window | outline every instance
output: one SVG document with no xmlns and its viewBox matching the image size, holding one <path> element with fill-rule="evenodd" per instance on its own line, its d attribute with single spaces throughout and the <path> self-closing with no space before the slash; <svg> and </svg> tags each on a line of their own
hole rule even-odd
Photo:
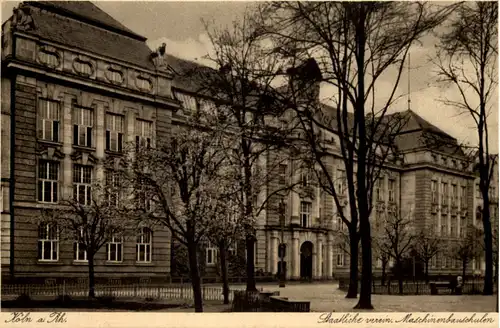
<svg viewBox="0 0 500 328">
<path fill-rule="evenodd" d="M 107 260 L 111 262 L 122 262 L 123 258 L 123 237 L 119 236 L 113 236 L 107 245 Z"/>
<path fill-rule="evenodd" d="M 338 231 L 344 231 L 345 229 L 345 225 L 341 217 L 339 216 L 337 217 L 336 226 Z"/>
<path fill-rule="evenodd" d="M 476 198 L 480 198 L 478 199 L 482 198 L 482 196 L 480 188 L 480 184 L 478 183 L 476 183 Z"/>
<path fill-rule="evenodd" d="M 377 257 L 376 264 L 376 268 L 382 268 L 383 265 L 382 260 L 380 257 Z"/>
<path fill-rule="evenodd" d="M 152 201 L 150 192 L 148 192 L 146 184 L 144 178 L 139 178 L 139 184 L 136 188 L 136 197 L 138 204 L 142 209 L 146 211 L 150 211 L 152 206 Z"/>
<path fill-rule="evenodd" d="M 442 188 L 441 189 L 442 194 L 441 195 L 441 203 L 444 207 L 445 206 L 447 205 L 448 189 L 448 184 L 444 182 L 442 182 L 441 185 Z"/>
<path fill-rule="evenodd" d="M 118 152 L 122 152 L 123 142 L 124 119 L 123 116 L 112 114 L 106 114 L 106 150 Z"/>
<path fill-rule="evenodd" d="M 92 147 L 92 138 L 93 116 L 93 110 L 88 108 L 79 107 L 75 107 L 73 113 L 73 144 L 79 146 Z"/>
<path fill-rule="evenodd" d="M 457 186 L 456 184 L 452 184 L 451 191 L 451 203 L 453 207 L 457 206 L 458 204 L 458 193 Z"/>
<path fill-rule="evenodd" d="M 236 256 L 237 252 L 237 244 L 238 243 L 234 242 L 229 246 L 228 251 L 228 255 L 231 256 Z"/>
<path fill-rule="evenodd" d="M 91 192 L 92 170 L 92 166 L 87 166 L 79 165 L 75 164 L 73 172 L 73 192 L 74 200 L 81 204 L 86 205 L 90 205 L 92 199 Z"/>
<path fill-rule="evenodd" d="M 58 248 L 59 244 L 58 235 L 58 229 L 56 225 L 49 223 L 43 223 L 39 225 L 38 248 L 38 260 L 43 261 L 58 261 Z"/>
<path fill-rule="evenodd" d="M 151 262 L 152 246 L 152 231 L 148 228 L 141 228 L 138 235 L 137 240 L 136 250 L 137 254 L 137 262 L 144 262 L 148 263 Z"/>
<path fill-rule="evenodd" d="M 337 253 L 337 266 L 344 266 L 345 264 L 344 252 L 343 251 L 339 249 Z"/>
<path fill-rule="evenodd" d="M 207 244 L 206 253 L 206 264 L 209 265 L 213 265 L 216 263 L 217 253 L 217 248 L 213 247 L 210 242 Z M 255 255 L 256 257 L 256 254 Z"/>
<path fill-rule="evenodd" d="M 184 94 L 185 93 L 174 92 L 175 97 L 181 102 L 184 109 L 187 109 L 194 113 L 198 110 L 198 104 L 196 98 L 190 95 Z"/>
<path fill-rule="evenodd" d="M 279 184 L 282 186 L 286 186 L 287 182 L 287 165 L 283 164 L 280 164 L 279 166 L 279 170 L 278 174 Z"/>
<path fill-rule="evenodd" d="M 432 268 L 436 268 L 437 266 L 437 262 L 438 256 L 437 254 L 435 255 L 431 258 L 431 264 L 430 264 Z"/>
<path fill-rule="evenodd" d="M 59 163 L 57 162 L 42 160 L 40 160 L 39 163 L 38 196 L 38 200 L 41 202 L 53 203 L 57 203 L 58 199 L 58 189 L 59 167 Z"/>
<path fill-rule="evenodd" d="M 337 188 L 339 195 L 345 195 L 347 190 L 347 181 L 346 174 L 345 170 L 337 170 L 337 179 L 338 183 Z"/>
<path fill-rule="evenodd" d="M 383 201 L 385 200 L 384 193 L 384 182 L 383 178 L 379 178 L 376 183 L 375 194 L 376 192 L 376 200 L 379 201 Z"/>
<path fill-rule="evenodd" d="M 440 232 L 441 230 L 441 236 L 446 236 L 448 235 L 447 224 L 448 219 L 447 216 L 442 216 L 441 221 L 441 227 Z"/>
<path fill-rule="evenodd" d="M 41 139 L 55 142 L 59 142 L 59 129 L 60 123 L 59 108 L 60 104 L 56 101 L 45 99 L 40 99 L 38 105 L 39 103 L 38 113 L 39 117 L 38 136 Z"/>
<path fill-rule="evenodd" d="M 466 218 L 461 218 L 460 223 L 460 237 L 464 237 L 466 236 L 467 222 Z"/>
<path fill-rule="evenodd" d="M 106 197 L 109 203 L 109 204 L 113 205 L 118 206 L 121 197 L 120 190 L 120 177 L 119 173 L 111 171 L 107 171 L 105 177 L 106 175 Z"/>
<path fill-rule="evenodd" d="M 151 84 L 150 80 L 145 78 L 139 77 L 137 77 L 136 82 L 137 87 L 142 90 L 150 90 L 151 88 Z"/>
<path fill-rule="evenodd" d="M 466 186 L 461 186 L 461 206 L 462 208 L 466 208 L 467 206 L 467 199 Z"/>
<path fill-rule="evenodd" d="M 458 229 L 457 218 L 456 216 L 452 216 L 451 218 L 450 227 L 450 236 L 452 237 L 456 237 L 460 236 L 457 234 L 459 233 Z"/>
<path fill-rule="evenodd" d="M 142 147 L 146 147 L 149 148 L 151 147 L 152 127 L 152 122 L 141 120 L 136 120 L 135 128 L 136 138 L 136 148 L 137 150 Z"/>
<path fill-rule="evenodd" d="M 437 219 L 437 215 L 436 213 L 432 213 L 431 215 L 431 219 L 432 225 L 434 228 L 434 232 L 436 236 L 439 235 L 440 228 L 440 224 Z"/>
<path fill-rule="evenodd" d="M 301 181 L 301 185 L 305 187 L 309 185 L 310 183 L 310 173 L 302 169 L 300 177 Z"/>
<path fill-rule="evenodd" d="M 122 72 L 116 69 L 112 68 L 108 68 L 107 75 L 108 79 L 112 82 L 116 84 L 121 84 L 123 81 L 123 76 Z"/>
<path fill-rule="evenodd" d="M 39 52 L 39 57 L 41 62 L 46 65 L 52 67 L 57 67 L 59 64 L 59 60 L 58 56 L 54 53 L 47 51 L 42 50 L 42 51 Z"/>
<path fill-rule="evenodd" d="M 393 179 L 389 179 L 388 183 L 389 183 L 388 187 L 389 197 L 389 202 L 394 202 L 395 200 L 395 180 Z"/>
<path fill-rule="evenodd" d="M 304 227 L 309 227 L 311 222 L 310 223 L 310 219 L 312 204 L 309 202 L 301 202 L 300 212 L 301 222 L 301 226 Z"/>
<path fill-rule="evenodd" d="M 438 202 L 437 182 L 438 181 L 433 180 L 431 182 L 431 198 L 432 204 L 437 204 Z"/>
<path fill-rule="evenodd" d="M 88 76 L 92 74 L 92 67 L 90 63 L 79 59 L 76 59 L 73 64 L 76 71 L 81 74 L 83 75 L 87 75 Z"/>
<path fill-rule="evenodd" d="M 86 245 L 83 238 L 84 238 L 83 229 L 79 229 L 81 230 L 76 234 L 74 244 L 74 261 L 87 261 L 87 256 Z"/>
</svg>

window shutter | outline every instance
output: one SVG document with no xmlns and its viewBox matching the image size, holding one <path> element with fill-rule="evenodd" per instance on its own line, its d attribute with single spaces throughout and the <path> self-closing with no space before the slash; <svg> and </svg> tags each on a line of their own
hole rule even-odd
<svg viewBox="0 0 500 328">
<path fill-rule="evenodd" d="M 87 137 L 86 144 L 87 142 L 87 147 L 92 147 L 92 127 L 87 127 Z"/>
<path fill-rule="evenodd" d="M 107 130 L 106 133 L 106 150 L 110 150 L 110 131 Z"/>
<path fill-rule="evenodd" d="M 73 144 L 76 145 L 78 145 L 79 136 L 78 133 L 78 125 L 74 125 L 73 133 L 74 137 L 73 135 L 74 140 Z"/>
<path fill-rule="evenodd" d="M 53 138 L 55 142 L 59 142 L 59 122 L 57 121 L 53 121 Z"/>
<path fill-rule="evenodd" d="M 122 133 L 118 133 L 118 151 L 121 152 L 122 152 L 122 145 L 123 139 L 123 135 Z"/>
</svg>

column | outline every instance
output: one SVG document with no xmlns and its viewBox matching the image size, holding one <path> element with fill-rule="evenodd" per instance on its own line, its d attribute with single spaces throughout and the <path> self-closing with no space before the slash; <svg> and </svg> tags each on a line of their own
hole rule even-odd
<svg viewBox="0 0 500 328">
<path fill-rule="evenodd" d="M 273 274 L 277 273 L 278 252 L 278 238 L 276 238 L 274 230 L 273 233 L 271 237 L 271 273 Z"/>
<path fill-rule="evenodd" d="M 291 278 L 299 278 L 300 276 L 300 254 L 299 245 L 298 234 L 295 232 L 292 238 L 293 238 L 292 245 L 292 250 L 291 254 L 293 257 L 293 274 L 291 274 Z"/>
<path fill-rule="evenodd" d="M 96 158 L 100 159 L 104 158 L 104 149 L 105 145 L 104 134 L 104 128 L 105 130 L 104 124 L 105 116 L 103 103 L 99 102 L 96 107 L 96 120 L 94 126 L 95 131 L 94 133 L 95 137 L 94 144 L 96 151 Z M 103 165 L 99 163 L 96 166 L 96 177 L 98 181 L 104 181 L 104 170 Z"/>
<path fill-rule="evenodd" d="M 72 198 L 72 183 L 73 179 L 72 174 L 72 161 L 70 156 L 72 152 L 72 138 L 73 134 L 72 113 L 72 100 L 74 96 L 66 94 L 64 98 L 62 109 L 62 123 L 60 129 L 63 144 L 62 151 L 65 155 L 65 157 L 62 163 L 62 170 L 63 184 L 62 197 L 67 198 Z"/>
<path fill-rule="evenodd" d="M 320 278 L 323 276 L 322 268 L 323 264 L 323 253 L 322 251 L 323 243 L 321 238 L 323 237 L 319 236 L 318 235 L 317 250 L 317 277 Z"/>
<path fill-rule="evenodd" d="M 327 237 L 328 238 L 327 249 L 327 271 L 326 276 L 329 278 L 331 278 L 333 273 L 333 238 L 330 233 Z"/>
<path fill-rule="evenodd" d="M 317 269 L 319 260 L 318 253 L 318 246 L 317 242 L 315 246 L 313 243 L 312 258 L 312 275 L 313 279 L 318 277 L 318 271 Z"/>
<path fill-rule="evenodd" d="M 292 192 L 291 195 L 291 200 L 292 198 L 291 205 L 291 209 L 292 213 L 291 218 L 291 223 L 299 225 L 300 223 L 300 198 L 298 193 Z"/>
</svg>

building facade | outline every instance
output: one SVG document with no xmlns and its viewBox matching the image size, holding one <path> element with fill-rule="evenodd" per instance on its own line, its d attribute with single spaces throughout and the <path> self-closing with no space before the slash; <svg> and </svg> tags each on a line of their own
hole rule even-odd
<svg viewBox="0 0 500 328">
<path fill-rule="evenodd" d="M 91 179 L 106 177 L 102 161 L 120 155 L 125 143 L 144 142 L 152 143 L 167 136 L 173 124 L 182 124 L 184 115 L 199 106 L 196 88 L 177 73 L 188 66 L 197 65 L 166 54 L 164 45 L 154 53 L 147 47 L 145 38 L 134 33 L 89 2 L 25 2 L 16 9 L 13 15 L 2 27 L 2 123 L 1 188 L 2 274 L 18 278 L 37 279 L 64 277 L 86 277 L 87 267 L 85 254 L 74 241 L 60 240 L 55 228 L 42 223 L 40 209 L 57 207 L 60 199 L 74 195 L 85 202 Z M 411 111 L 406 111 L 407 124 L 398 136 L 397 145 L 403 156 L 387 164 L 375 188 L 373 222 L 388 213 L 399 211 L 411 217 L 415 225 L 450 242 L 460 239 L 466 226 L 477 221 L 476 210 L 480 203 L 473 167 L 455 147 L 429 147 L 427 137 L 445 138 L 448 144 L 458 144 L 456 140 Z M 301 189 L 282 199 L 275 197 L 269 207 L 282 201 L 286 204 L 284 227 L 280 222 L 278 213 L 270 209 L 261 212 L 257 225 L 256 270 L 273 275 L 280 270 L 278 247 L 281 242 L 287 245 L 284 260 L 288 279 L 329 279 L 349 274 L 349 257 L 340 246 L 339 233 L 344 227 L 332 198 L 311 183 L 297 161 L 281 164 L 267 192 L 291 181 L 300 183 Z M 167 229 L 155 228 L 154 232 L 145 230 L 129 240 L 114 239 L 97 254 L 95 276 L 110 279 L 132 278 L 165 279 L 171 275 L 171 241 Z M 329 166 L 344 204 L 347 209 L 346 178 L 336 136 L 326 136 L 331 152 Z M 437 273 L 461 272 L 461 265 L 443 253 L 432 260 L 431 271 Z M 216 274 L 217 250 L 208 244 L 201 260 L 205 262 L 207 274 Z M 492 209 L 493 225 L 498 225 L 497 192 L 498 178 L 495 174 Z M 380 261 L 374 258 L 375 273 L 380 272 Z M 470 270 L 481 270 L 481 259 Z"/>
</svg>

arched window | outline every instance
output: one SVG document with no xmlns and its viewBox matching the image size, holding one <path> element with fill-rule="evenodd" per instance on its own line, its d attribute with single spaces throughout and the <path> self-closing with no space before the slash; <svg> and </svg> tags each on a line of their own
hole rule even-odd
<svg viewBox="0 0 500 328">
<path fill-rule="evenodd" d="M 137 262 L 147 263 L 151 262 L 152 246 L 152 233 L 151 229 L 145 227 L 140 229 L 139 228 L 139 233 L 137 237 L 136 251 L 137 255 Z"/>
</svg>

